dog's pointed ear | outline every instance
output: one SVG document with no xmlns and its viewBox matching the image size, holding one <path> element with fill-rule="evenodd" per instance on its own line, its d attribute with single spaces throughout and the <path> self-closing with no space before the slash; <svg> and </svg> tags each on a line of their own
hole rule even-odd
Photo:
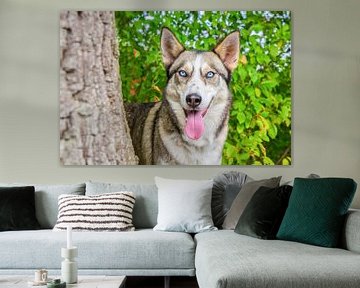
<svg viewBox="0 0 360 288">
<path fill-rule="evenodd" d="M 175 36 L 169 29 L 164 27 L 162 30 L 161 35 L 161 47 L 163 62 L 167 70 L 172 64 L 175 60 L 185 49 L 180 43 Z"/>
<path fill-rule="evenodd" d="M 230 34 L 216 46 L 213 50 L 220 58 L 224 64 L 227 69 L 231 72 L 237 67 L 239 58 L 240 48 L 240 32 L 236 31 Z"/>
</svg>

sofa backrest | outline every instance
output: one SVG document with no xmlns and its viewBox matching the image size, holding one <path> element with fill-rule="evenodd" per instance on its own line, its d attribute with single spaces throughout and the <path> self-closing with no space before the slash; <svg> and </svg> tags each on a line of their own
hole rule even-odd
<svg viewBox="0 0 360 288">
<path fill-rule="evenodd" d="M 158 195 L 157 188 L 155 184 L 142 184 L 112 183 L 90 182 L 86 182 L 86 195 L 96 195 L 105 193 L 126 191 L 130 191 L 134 193 L 136 197 L 135 205 L 133 212 L 133 223 L 136 229 L 147 228 L 153 228 L 157 224 L 158 204 Z"/>
</svg>

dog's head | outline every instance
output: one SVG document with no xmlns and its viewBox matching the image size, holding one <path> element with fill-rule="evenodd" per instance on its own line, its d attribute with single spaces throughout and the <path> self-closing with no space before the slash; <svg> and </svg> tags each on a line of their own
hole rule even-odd
<svg viewBox="0 0 360 288">
<path fill-rule="evenodd" d="M 163 60 L 168 76 L 168 84 L 166 88 L 166 99 L 170 104 L 184 133 L 189 139 L 196 140 L 200 139 L 206 132 L 206 130 L 217 129 L 216 124 L 222 116 L 224 111 L 231 100 L 231 95 L 227 87 L 230 81 L 231 73 L 237 66 L 239 55 L 239 32 L 234 32 L 230 34 L 223 40 L 211 51 L 192 51 L 186 50 L 168 28 L 163 28 L 161 36 L 161 47 Z M 207 117 L 210 121 L 205 121 Z"/>
</svg>

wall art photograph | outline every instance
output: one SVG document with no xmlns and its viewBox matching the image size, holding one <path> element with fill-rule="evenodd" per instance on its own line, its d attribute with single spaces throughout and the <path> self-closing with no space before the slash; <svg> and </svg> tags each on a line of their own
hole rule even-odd
<svg viewBox="0 0 360 288">
<path fill-rule="evenodd" d="M 292 165 L 291 126 L 292 109 L 291 88 L 291 11 L 61 11 L 60 16 L 60 81 L 59 88 L 60 126 L 60 163 L 65 165 Z"/>
</svg>

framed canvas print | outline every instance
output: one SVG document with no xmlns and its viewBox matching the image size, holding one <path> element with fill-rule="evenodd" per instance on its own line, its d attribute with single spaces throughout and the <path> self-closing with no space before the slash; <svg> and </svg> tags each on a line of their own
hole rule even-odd
<svg viewBox="0 0 360 288">
<path fill-rule="evenodd" d="M 61 11 L 60 16 L 60 162 L 65 165 L 291 165 L 291 120 L 292 112 L 291 89 L 291 11 Z"/>
</svg>

